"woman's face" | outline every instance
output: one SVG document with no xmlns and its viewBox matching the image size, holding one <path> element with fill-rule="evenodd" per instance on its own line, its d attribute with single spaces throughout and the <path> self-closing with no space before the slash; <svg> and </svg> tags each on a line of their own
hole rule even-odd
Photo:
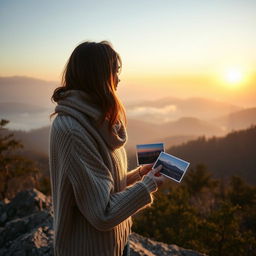
<svg viewBox="0 0 256 256">
<path fill-rule="evenodd" d="M 115 90 L 117 90 L 118 82 L 119 84 L 120 80 L 118 76 L 118 73 L 116 73 L 114 78 L 114 82 Z"/>
<path fill-rule="evenodd" d="M 120 82 L 119 76 L 120 68 L 121 67 L 118 67 L 115 73 L 114 78 L 114 82 L 115 90 L 117 90 L 118 83 Z"/>
</svg>

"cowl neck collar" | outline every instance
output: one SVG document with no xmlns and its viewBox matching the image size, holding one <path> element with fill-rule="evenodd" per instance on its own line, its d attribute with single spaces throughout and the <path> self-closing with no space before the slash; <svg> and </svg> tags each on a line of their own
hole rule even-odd
<svg viewBox="0 0 256 256">
<path fill-rule="evenodd" d="M 78 120 L 85 128 L 91 123 L 95 129 L 101 136 L 109 147 L 113 150 L 122 146 L 126 143 L 127 138 L 127 134 L 126 129 L 123 123 L 119 122 L 112 127 L 112 131 L 109 130 L 108 124 L 110 123 L 106 119 L 102 124 L 98 125 L 98 121 L 102 115 L 99 109 L 94 105 L 90 101 L 90 96 L 83 91 L 79 90 L 69 90 L 61 93 L 62 100 L 61 98 L 57 103 L 57 105 L 55 108 L 55 112 L 59 113 L 63 113 L 71 116 Z"/>
</svg>

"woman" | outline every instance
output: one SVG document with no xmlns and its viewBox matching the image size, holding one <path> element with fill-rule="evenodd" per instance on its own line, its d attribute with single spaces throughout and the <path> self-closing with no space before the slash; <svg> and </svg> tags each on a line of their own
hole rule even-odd
<svg viewBox="0 0 256 256">
<path fill-rule="evenodd" d="M 118 74 L 121 64 L 121 59 L 108 42 L 104 41 L 99 43 L 85 42 L 78 45 L 70 56 L 63 74 L 62 85 L 55 90 L 51 99 L 57 103 L 55 111 L 51 116 L 57 114 L 51 125 L 50 136 L 50 164 L 51 184 L 54 212 L 54 250 L 55 256 L 98 256 L 102 255 L 111 256 L 128 255 L 129 248 L 128 239 L 132 223 L 131 216 L 143 208 L 150 205 L 153 200 L 152 194 L 165 180 L 164 176 L 157 174 L 161 168 L 151 170 L 152 165 L 146 165 L 127 173 L 127 161 L 124 146 L 127 141 L 125 111 L 115 92 L 119 81 Z"/>
</svg>

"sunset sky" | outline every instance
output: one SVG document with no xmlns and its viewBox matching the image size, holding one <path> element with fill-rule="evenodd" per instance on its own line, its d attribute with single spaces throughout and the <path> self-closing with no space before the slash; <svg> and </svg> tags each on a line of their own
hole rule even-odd
<svg viewBox="0 0 256 256">
<path fill-rule="evenodd" d="M 115 0 L 101 1 L 70 1 L 0 0 L 0 31 L 1 35 L 0 48 L 0 76 L 28 76 L 48 80 L 59 81 L 64 66 L 73 49 L 81 42 L 87 40 L 94 41 L 109 40 L 120 54 L 123 61 L 123 70 L 120 77 L 119 93 L 121 97 L 139 98 L 180 97 L 206 97 L 227 101 L 244 106 L 255 106 L 256 98 L 256 35 L 255 0 L 190 1 L 162 0 L 119 1 Z"/>
<path fill-rule="evenodd" d="M 138 153 L 145 152 L 158 151 L 162 151 L 164 150 L 164 146 L 163 143 L 158 143 L 156 144 L 140 144 L 136 145 L 136 148 Z"/>
</svg>

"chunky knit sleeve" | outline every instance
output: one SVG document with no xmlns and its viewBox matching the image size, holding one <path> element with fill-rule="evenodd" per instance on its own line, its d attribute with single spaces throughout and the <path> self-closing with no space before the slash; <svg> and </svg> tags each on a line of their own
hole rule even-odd
<svg viewBox="0 0 256 256">
<path fill-rule="evenodd" d="M 83 143 L 73 132 L 69 137 L 71 141 L 69 148 L 70 151 L 69 156 L 70 158 L 68 171 L 67 175 L 72 185 L 75 198 L 78 208 L 84 216 L 96 229 L 104 231 L 111 229 L 147 205 L 151 203 L 153 199 L 151 193 L 152 191 L 156 191 L 157 187 L 153 179 L 145 176 L 142 181 L 138 182 L 122 191 L 117 193 L 113 193 L 114 187 L 113 178 L 110 171 L 104 162 L 98 150 L 90 140 L 83 139 Z"/>
</svg>

